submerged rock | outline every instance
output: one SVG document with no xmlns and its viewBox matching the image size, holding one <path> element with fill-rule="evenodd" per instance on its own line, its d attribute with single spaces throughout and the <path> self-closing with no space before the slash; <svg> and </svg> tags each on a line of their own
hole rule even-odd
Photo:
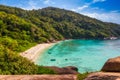
<svg viewBox="0 0 120 80">
<path fill-rule="evenodd" d="M 48 52 L 48 54 L 51 54 L 51 52 Z"/>
<path fill-rule="evenodd" d="M 65 59 L 66 62 L 68 59 Z"/>
<path fill-rule="evenodd" d="M 118 57 L 109 59 L 104 65 L 102 69 L 102 71 L 111 72 L 120 72 L 120 56 Z"/>
<path fill-rule="evenodd" d="M 52 59 L 49 61 L 56 61 L 56 59 Z"/>
<path fill-rule="evenodd" d="M 54 70 L 56 73 L 61 74 L 78 74 L 78 68 L 74 67 L 75 66 L 70 66 L 61 68 L 54 66 L 47 66 L 47 68 Z"/>
</svg>

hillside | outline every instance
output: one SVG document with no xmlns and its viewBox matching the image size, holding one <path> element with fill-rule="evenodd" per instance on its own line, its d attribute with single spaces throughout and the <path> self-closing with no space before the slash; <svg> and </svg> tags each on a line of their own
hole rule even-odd
<svg viewBox="0 0 120 80">
<path fill-rule="evenodd" d="M 17 53 L 24 51 L 32 46 L 33 46 L 39 43 L 47 42 L 51 42 L 56 40 L 71 39 L 102 39 L 108 37 L 114 36 L 116 37 L 120 37 L 120 25 L 112 23 L 108 23 L 97 20 L 74 12 L 62 9 L 51 7 L 49 7 L 37 10 L 24 10 L 19 8 L 4 6 L 5 5 L 0 5 L 0 58 L 1 56 L 0 63 L 1 67 L 0 68 L 0 74 L 24 74 L 41 73 L 40 71 L 42 68 L 36 65 L 16 54 Z M 53 71 L 45 69 L 45 74 L 47 70 L 48 72 L 46 73 L 54 73 Z M 28 64 L 31 67 L 27 68 Z M 42 74 L 44 72 L 43 70 Z M 21 70 L 22 68 L 22 72 Z"/>
<path fill-rule="evenodd" d="M 102 38 L 113 36 L 120 37 L 120 25 L 112 23 L 108 23 L 100 21 L 99 20 L 88 17 L 74 12 L 62 9 L 51 7 L 49 7 L 37 10 L 30 10 L 30 11 L 19 9 L 21 8 L 15 8 L 3 6 L 0 6 L 0 11 L 3 11 L 7 13 L 7 14 L 11 14 L 16 15 L 16 16 L 26 20 L 27 21 L 33 24 L 38 28 L 42 30 L 44 33 L 41 37 L 46 39 L 50 41 L 54 40 L 59 40 L 64 38 L 71 39 L 69 38 L 79 39 L 83 38 L 88 39 L 104 39 Z M 43 33 L 38 31 L 39 33 L 37 34 Z"/>
</svg>

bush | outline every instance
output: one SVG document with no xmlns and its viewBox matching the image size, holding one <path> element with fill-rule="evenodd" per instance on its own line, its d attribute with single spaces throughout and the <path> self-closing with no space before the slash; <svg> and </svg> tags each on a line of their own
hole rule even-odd
<svg viewBox="0 0 120 80">
<path fill-rule="evenodd" d="M 16 54 L 8 49 L 6 48 L 2 48 L 1 50 L 0 48 L 1 53 L 0 51 L 0 67 L 1 71 L 0 69 L 0 74 L 7 74 L 5 75 L 12 74 L 36 74 L 38 69 L 38 65 L 37 67 L 36 65 L 25 58 L 21 57 L 20 55 Z"/>
<path fill-rule="evenodd" d="M 46 68 L 42 66 L 40 66 L 39 65 L 37 74 L 56 74 L 56 72 L 51 69 Z"/>
<path fill-rule="evenodd" d="M 77 80 L 83 80 L 87 77 L 89 73 L 84 73 L 82 74 L 78 74 L 77 76 Z"/>
</svg>

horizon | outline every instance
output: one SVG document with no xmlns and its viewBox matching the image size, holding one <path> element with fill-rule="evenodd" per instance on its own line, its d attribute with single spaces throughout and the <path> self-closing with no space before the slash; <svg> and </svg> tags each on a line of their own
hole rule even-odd
<svg viewBox="0 0 120 80">
<path fill-rule="evenodd" d="M 20 8 L 26 10 L 30 10 L 35 9 L 35 10 L 44 8 L 48 7 L 52 7 L 68 10 L 81 14 L 86 16 L 100 20 L 104 22 L 107 22 L 120 24 L 120 9 L 119 4 L 120 6 L 120 1 L 110 0 L 79 0 L 73 1 L 75 0 L 69 0 L 69 2 L 66 0 L 63 1 L 59 0 L 34 0 L 36 1 L 32 0 L 24 0 L 26 1 L 22 0 L 0 0 L 0 5 L 2 5 L 14 7 Z"/>
</svg>

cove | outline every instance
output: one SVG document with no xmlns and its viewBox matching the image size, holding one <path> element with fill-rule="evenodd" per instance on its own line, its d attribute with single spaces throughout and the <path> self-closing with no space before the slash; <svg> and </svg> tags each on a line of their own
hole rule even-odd
<svg viewBox="0 0 120 80">
<path fill-rule="evenodd" d="M 64 40 L 66 41 L 62 41 L 56 44 L 43 52 L 43 54 L 41 54 L 38 58 L 35 63 L 39 65 L 48 66 L 56 66 L 60 67 L 71 66 L 76 66 L 79 70 L 80 73 L 89 72 L 100 71 L 105 62 L 110 58 L 118 56 L 120 56 L 120 40 Z"/>
</svg>

